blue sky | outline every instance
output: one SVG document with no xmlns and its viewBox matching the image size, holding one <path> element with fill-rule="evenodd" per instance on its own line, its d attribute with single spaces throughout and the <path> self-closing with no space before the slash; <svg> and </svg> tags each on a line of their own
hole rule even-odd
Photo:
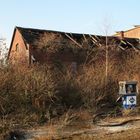
<svg viewBox="0 0 140 140">
<path fill-rule="evenodd" d="M 110 35 L 116 31 L 125 30 L 130 28 L 134 25 L 140 25 L 140 15 L 139 17 L 140 10 L 139 5 L 140 7 L 140 0 L 0 0 L 0 36 L 5 37 L 7 40 L 9 46 L 9 42 L 10 43 L 13 31 L 15 26 L 29 27 L 34 28 L 41 28 L 45 29 L 62 31 L 71 32 L 85 33 L 98 34 L 104 34 L 104 30 L 106 27 Z"/>
</svg>

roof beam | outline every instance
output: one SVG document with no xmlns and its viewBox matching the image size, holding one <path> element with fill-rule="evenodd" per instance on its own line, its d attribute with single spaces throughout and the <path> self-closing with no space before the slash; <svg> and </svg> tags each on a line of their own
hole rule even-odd
<svg viewBox="0 0 140 140">
<path fill-rule="evenodd" d="M 66 33 L 65 34 L 66 36 L 79 47 L 82 48 L 82 45 L 80 44 L 75 40 Z"/>
</svg>

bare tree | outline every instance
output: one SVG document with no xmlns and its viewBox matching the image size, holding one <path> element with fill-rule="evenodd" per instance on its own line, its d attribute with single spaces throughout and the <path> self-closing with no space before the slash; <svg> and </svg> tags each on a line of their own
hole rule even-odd
<svg viewBox="0 0 140 140">
<path fill-rule="evenodd" d="M 6 39 L 4 38 L 0 38 L 0 65 L 3 66 L 1 65 L 5 64 L 7 56 L 8 49 L 7 48 Z"/>
</svg>

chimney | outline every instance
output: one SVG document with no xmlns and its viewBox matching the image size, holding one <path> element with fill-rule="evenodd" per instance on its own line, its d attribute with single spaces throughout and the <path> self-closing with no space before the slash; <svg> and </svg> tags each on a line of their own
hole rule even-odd
<svg viewBox="0 0 140 140">
<path fill-rule="evenodd" d="M 124 39 L 124 31 L 120 31 L 120 38 L 123 39 Z"/>
</svg>

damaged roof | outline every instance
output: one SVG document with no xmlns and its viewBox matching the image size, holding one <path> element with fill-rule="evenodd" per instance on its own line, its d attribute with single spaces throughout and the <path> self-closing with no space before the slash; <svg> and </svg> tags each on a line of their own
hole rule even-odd
<svg viewBox="0 0 140 140">
<path fill-rule="evenodd" d="M 140 43 L 139 39 L 135 38 L 125 38 L 121 39 L 120 37 L 114 36 L 103 36 L 87 34 L 71 33 L 62 32 L 58 31 L 47 30 L 35 29 L 30 28 L 16 27 L 15 30 L 18 29 L 22 36 L 25 42 L 25 44 L 27 43 L 31 45 L 35 43 L 34 42 L 39 40 L 42 35 L 52 33 L 56 34 L 61 35 L 65 38 L 70 40 L 77 45 L 77 46 L 82 47 L 82 42 L 87 40 L 92 42 L 92 45 L 97 46 L 105 45 L 107 40 L 108 44 L 111 42 L 114 42 L 119 47 L 124 50 L 128 48 L 140 49 L 138 48 L 140 48 L 139 41 Z"/>
</svg>

